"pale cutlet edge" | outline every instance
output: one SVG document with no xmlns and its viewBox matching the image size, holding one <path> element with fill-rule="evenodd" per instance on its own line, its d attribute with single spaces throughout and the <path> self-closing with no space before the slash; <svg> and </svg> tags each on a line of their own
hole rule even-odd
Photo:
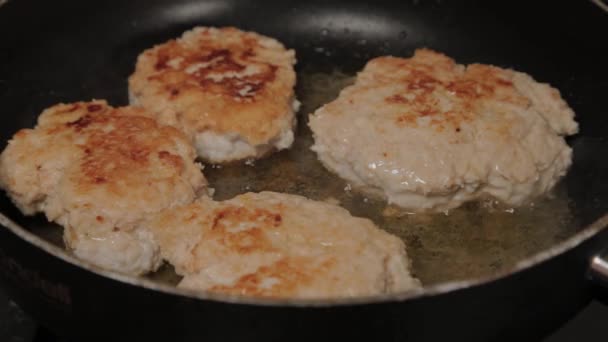
<svg viewBox="0 0 608 342">
<path fill-rule="evenodd" d="M 130 103 L 148 108 L 157 114 L 160 120 L 184 130 L 196 145 L 199 156 L 210 162 L 219 162 L 262 157 L 271 151 L 289 148 L 294 141 L 293 132 L 296 123 L 295 112 L 300 108 L 294 94 L 295 78 L 295 52 L 287 49 L 276 40 L 253 32 L 246 32 L 233 28 L 214 28 L 198 27 L 184 33 L 181 37 L 156 46 L 145 51 L 139 56 L 135 71 L 129 79 Z"/>
</svg>

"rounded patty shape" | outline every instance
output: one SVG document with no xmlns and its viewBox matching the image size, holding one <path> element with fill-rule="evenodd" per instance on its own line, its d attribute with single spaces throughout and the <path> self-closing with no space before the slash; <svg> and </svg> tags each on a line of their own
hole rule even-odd
<svg viewBox="0 0 608 342">
<path fill-rule="evenodd" d="M 441 211 L 457 207 L 464 202 L 490 196 L 514 207 L 546 192 L 565 174 L 571 162 L 571 151 L 562 136 L 576 133 L 578 129 L 573 113 L 555 88 L 539 83 L 523 73 L 482 64 L 459 65 L 445 55 L 422 48 L 411 58 L 381 57 L 371 60 L 358 75 L 355 84 L 344 89 L 336 100 L 323 106 L 310 116 L 309 125 L 313 132 L 315 142 L 312 148 L 326 167 L 363 191 L 385 197 L 389 202 L 414 211 L 426 210 Z"/>
<path fill-rule="evenodd" d="M 294 98 L 295 73 L 293 67 L 296 61 L 294 50 L 288 50 L 276 40 L 251 32 L 245 32 L 232 27 L 222 28 L 198 27 L 184 33 L 181 38 L 169 41 L 145 51 L 138 58 L 135 72 L 129 78 L 130 104 L 144 106 L 157 115 L 160 122 L 172 125 L 184 131 L 194 142 L 199 156 L 209 162 L 218 163 L 251 158 L 259 158 L 273 150 L 280 150 L 290 147 L 294 139 L 295 112 L 300 104 Z"/>
<path fill-rule="evenodd" d="M 348 211 L 335 205 L 310 200 L 300 196 L 268 192 L 243 194 L 227 201 L 215 202 L 205 198 L 177 210 L 166 210 L 144 225 L 151 230 L 161 249 L 164 258 L 174 265 L 177 273 L 184 276 L 179 287 L 245 296 L 297 298 L 355 297 L 411 290 L 419 287 L 419 282 L 409 274 L 409 265 L 403 241 L 378 228 L 368 219 L 352 217 Z"/>
<path fill-rule="evenodd" d="M 6 190 L 13 201 L 25 214 L 44 213 L 49 220 L 56 222 L 64 227 L 64 240 L 77 256 L 101 267 L 129 274 L 141 274 L 157 268 L 161 261 L 158 248 L 148 231 L 135 228 L 140 220 L 163 209 L 191 203 L 197 195 L 206 192 L 206 182 L 199 165 L 194 162 L 196 155 L 187 138 L 180 131 L 168 126 L 161 126 L 142 109 L 128 107 L 112 108 L 104 100 L 56 105 L 42 112 L 34 129 L 23 129 L 16 133 L 0 156 L 0 185 Z"/>
</svg>

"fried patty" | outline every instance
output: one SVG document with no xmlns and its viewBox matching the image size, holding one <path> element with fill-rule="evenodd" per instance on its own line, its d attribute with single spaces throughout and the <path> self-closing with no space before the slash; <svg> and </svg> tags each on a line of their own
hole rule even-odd
<svg viewBox="0 0 608 342">
<path fill-rule="evenodd" d="M 199 156 L 209 162 L 219 163 L 251 158 L 259 158 L 272 151 L 290 147 L 294 138 L 295 112 L 300 104 L 294 98 L 295 73 L 293 67 L 296 61 L 294 50 L 288 50 L 276 40 L 251 32 L 245 32 L 232 27 L 222 28 L 198 27 L 184 33 L 181 37 L 144 51 L 138 58 L 135 72 L 129 78 L 130 104 L 143 106 L 157 115 L 160 122 L 172 125 L 185 132 L 194 142 Z"/>
<path fill-rule="evenodd" d="M 562 136 L 574 134 L 578 129 L 574 114 L 555 88 L 536 81 L 524 73 L 483 64 L 459 65 L 445 55 L 422 48 L 412 58 L 382 57 L 372 59 L 358 75 L 355 84 L 344 89 L 336 100 L 323 106 L 309 117 L 315 141 L 312 148 L 326 167 L 363 191 L 384 197 L 391 203 L 409 209 L 442 211 L 457 207 L 466 201 L 490 197 L 515 207 L 548 191 L 566 172 L 571 162 L 572 152 Z"/>
<path fill-rule="evenodd" d="M 149 232 L 135 227 L 142 219 L 163 209 L 189 204 L 196 196 L 205 192 L 206 182 L 199 165 L 194 162 L 196 154 L 188 139 L 175 128 L 160 125 L 143 109 L 129 107 L 113 108 L 104 101 L 57 104 L 45 110 L 40 116 L 35 129 L 23 129 L 16 133 L 0 156 L 0 184 L 25 215 L 43 212 L 48 219 L 63 226 L 66 245 L 79 257 L 104 268 L 131 274 L 141 274 L 157 268 L 161 261 L 158 248 Z"/>
<path fill-rule="evenodd" d="M 163 257 L 175 267 L 177 273 L 184 276 L 179 287 L 237 295 L 264 297 L 315 298 L 364 296 L 410 290 L 419 287 L 419 282 L 409 274 L 409 264 L 403 241 L 377 228 L 370 220 L 351 216 L 346 210 L 335 205 L 310 200 L 300 196 L 270 192 L 244 194 L 227 201 L 217 202 L 204 198 L 182 208 L 164 211 L 145 224 L 161 247 Z"/>
</svg>

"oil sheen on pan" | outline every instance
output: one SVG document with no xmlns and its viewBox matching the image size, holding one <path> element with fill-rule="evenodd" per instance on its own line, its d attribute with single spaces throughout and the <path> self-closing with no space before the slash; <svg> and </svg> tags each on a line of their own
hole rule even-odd
<svg viewBox="0 0 608 342">
<path fill-rule="evenodd" d="M 564 185 L 560 182 L 550 194 L 528 205 L 515 209 L 501 206 L 492 201 L 468 203 L 447 213 L 413 214 L 399 208 L 387 205 L 385 201 L 369 198 L 350 190 L 350 185 L 325 169 L 310 148 L 313 142 L 311 133 L 305 121 L 308 115 L 320 106 L 336 98 L 340 90 L 354 81 L 354 74 L 338 70 L 328 72 L 309 67 L 299 72 L 296 93 L 302 104 L 299 113 L 295 142 L 291 149 L 279 152 L 265 159 L 253 162 L 225 165 L 206 164 L 205 175 L 215 192 L 214 199 L 224 200 L 246 192 L 271 191 L 299 194 L 315 200 L 322 200 L 337 203 L 350 211 L 352 215 L 370 218 L 381 228 L 402 238 L 406 242 L 408 254 L 412 262 L 412 273 L 426 286 L 449 281 L 477 278 L 508 270 L 520 261 L 550 247 L 574 234 L 577 223 L 570 211 L 572 207 Z M 62 245 L 61 228 L 46 222 L 45 218 L 40 215 L 27 219 L 27 225 L 36 234 L 57 245 Z M 181 280 L 171 267 L 165 265 L 146 277 L 163 283 L 176 284 Z"/>
</svg>

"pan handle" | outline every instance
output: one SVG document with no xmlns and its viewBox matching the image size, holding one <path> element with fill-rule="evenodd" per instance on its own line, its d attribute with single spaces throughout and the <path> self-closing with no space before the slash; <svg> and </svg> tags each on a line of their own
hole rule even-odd
<svg viewBox="0 0 608 342">
<path fill-rule="evenodd" d="M 608 13 L 608 2 L 605 0 L 591 0 L 592 4 L 593 3 L 601 9 L 607 13 Z"/>
<path fill-rule="evenodd" d="M 608 305 L 608 250 L 604 250 L 591 257 L 587 275 L 592 284 L 591 290 L 591 294 L 595 300 L 597 300 L 605 305 Z"/>
<path fill-rule="evenodd" d="M 592 256 L 591 260 L 588 274 L 590 279 L 594 282 L 598 284 L 608 288 L 608 251 L 602 251 L 596 255 Z"/>
</svg>

